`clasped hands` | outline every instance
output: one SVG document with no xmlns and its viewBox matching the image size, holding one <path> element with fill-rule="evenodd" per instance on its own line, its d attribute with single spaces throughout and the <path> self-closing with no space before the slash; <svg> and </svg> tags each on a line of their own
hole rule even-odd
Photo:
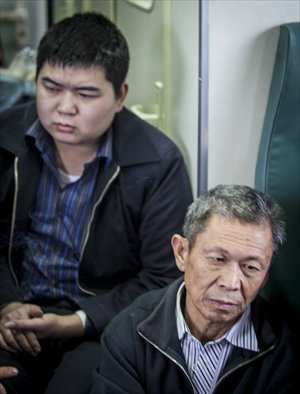
<svg viewBox="0 0 300 394">
<path fill-rule="evenodd" d="M 84 329 L 79 317 L 75 314 L 61 316 L 53 313 L 44 313 L 42 309 L 37 305 L 33 304 L 23 304 L 19 302 L 13 302 L 2 308 L 0 312 L 0 348 L 13 353 L 21 352 L 25 352 L 34 356 L 38 355 L 41 350 L 40 340 L 47 339 L 52 339 L 78 337 L 84 335 Z"/>
</svg>

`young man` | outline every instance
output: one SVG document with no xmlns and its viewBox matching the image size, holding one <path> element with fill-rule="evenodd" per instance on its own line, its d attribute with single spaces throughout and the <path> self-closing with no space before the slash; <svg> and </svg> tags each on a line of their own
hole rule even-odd
<svg viewBox="0 0 300 394">
<path fill-rule="evenodd" d="M 20 371 L 16 377 L 2 381 L 8 393 L 58 393 L 83 394 L 89 391 L 92 369 L 98 357 L 98 338 L 109 320 L 144 291 L 167 285 L 179 275 L 168 239 L 181 229 L 186 208 L 192 201 L 191 189 L 183 158 L 175 144 L 163 134 L 124 108 L 124 102 L 128 88 L 126 82 L 129 60 L 129 54 L 126 40 L 116 26 L 101 14 L 85 13 L 65 19 L 51 27 L 40 42 L 37 55 L 36 102 L 7 110 L 1 114 L 0 163 L 0 366 L 13 365 Z"/>
<path fill-rule="evenodd" d="M 224 186 L 220 185 L 198 199 L 189 207 L 184 226 L 184 237 L 176 233 L 171 239 L 178 268 L 184 273 L 184 278 L 176 281 L 165 289 L 155 290 L 143 295 L 111 321 L 102 335 L 100 368 L 94 375 L 92 394 L 125 393 L 137 394 L 216 393 L 240 394 L 291 393 L 295 376 L 295 356 L 293 343 L 287 326 L 278 317 L 279 313 L 257 294 L 267 280 L 272 258 L 285 238 L 285 232 L 278 205 L 265 195 L 245 186 Z"/>
</svg>

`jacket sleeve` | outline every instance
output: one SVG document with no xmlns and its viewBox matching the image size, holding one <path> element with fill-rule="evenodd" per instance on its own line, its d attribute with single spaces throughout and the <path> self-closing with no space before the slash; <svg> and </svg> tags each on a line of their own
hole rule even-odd
<svg viewBox="0 0 300 394">
<path fill-rule="evenodd" d="M 190 182 L 182 155 L 177 147 L 169 144 L 165 150 L 162 158 L 159 163 L 152 164 L 151 181 L 145 175 L 145 168 L 139 169 L 141 178 L 146 177 L 140 183 L 144 182 L 146 186 L 128 190 L 131 196 L 125 212 L 139 210 L 134 216 L 139 218 L 139 223 L 135 223 L 138 241 L 134 241 L 138 252 L 138 262 L 132 263 L 139 265 L 134 275 L 130 275 L 124 270 L 122 274 L 116 270 L 117 259 L 110 258 L 110 270 L 115 272 L 115 277 L 119 281 L 100 292 L 96 296 L 81 301 L 80 306 L 87 314 L 97 330 L 101 332 L 114 315 L 128 305 L 139 295 L 149 290 L 166 286 L 181 275 L 176 265 L 171 245 L 171 238 L 174 233 L 181 233 L 183 223 L 187 208 L 193 200 Z M 110 248 L 110 256 L 114 254 L 114 248 L 123 248 L 121 244 L 112 242 Z M 126 262 L 129 271 L 132 262 Z M 135 233 L 128 228 L 129 219 L 126 224 L 129 231 Z M 118 218 L 109 220 L 117 222 Z M 103 253 L 100 257 L 104 260 Z"/>
<path fill-rule="evenodd" d="M 0 255 L 0 310 L 3 305 L 4 305 L 8 303 L 17 301 L 21 301 L 21 295 L 18 289 L 10 271 L 8 267 L 8 265 L 7 261 L 5 257 Z"/>
<path fill-rule="evenodd" d="M 117 344 L 112 329 L 102 335 L 100 356 L 98 368 L 93 371 L 92 386 L 91 394 L 129 394 L 144 394 L 145 391 L 139 378 L 133 355 L 134 351 L 133 346 L 129 346 L 129 341 L 125 341 L 119 339 Z M 128 346 L 124 343 L 127 342 Z"/>
</svg>

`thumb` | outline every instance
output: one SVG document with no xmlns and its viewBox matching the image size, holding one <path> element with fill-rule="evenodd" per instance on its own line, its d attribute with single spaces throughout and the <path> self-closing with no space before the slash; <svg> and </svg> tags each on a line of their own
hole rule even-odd
<svg viewBox="0 0 300 394">
<path fill-rule="evenodd" d="M 42 317 L 44 313 L 40 306 L 33 304 L 28 304 L 28 313 L 30 318 L 35 318 Z"/>
</svg>

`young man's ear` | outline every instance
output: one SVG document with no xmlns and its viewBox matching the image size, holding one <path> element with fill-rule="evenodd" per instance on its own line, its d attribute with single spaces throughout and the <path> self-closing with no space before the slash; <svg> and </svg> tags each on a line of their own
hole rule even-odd
<svg viewBox="0 0 300 394">
<path fill-rule="evenodd" d="M 184 272 L 185 270 L 189 252 L 189 244 L 187 239 L 178 234 L 174 234 L 171 240 L 171 242 L 177 266 L 180 271 Z"/>
<path fill-rule="evenodd" d="M 118 107 L 117 112 L 121 111 L 123 108 L 124 102 L 128 92 L 128 83 L 125 81 L 121 86 L 119 94 L 117 99 Z"/>
</svg>

